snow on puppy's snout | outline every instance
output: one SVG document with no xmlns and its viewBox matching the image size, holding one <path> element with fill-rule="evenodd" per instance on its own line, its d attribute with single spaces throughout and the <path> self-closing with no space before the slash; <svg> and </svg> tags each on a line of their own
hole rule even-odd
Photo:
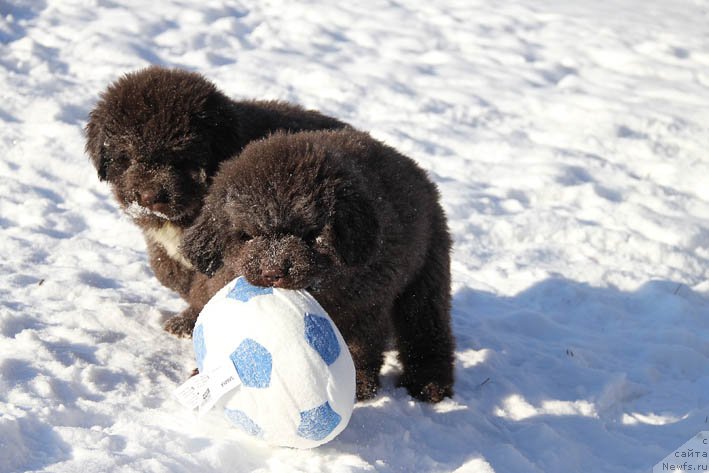
<svg viewBox="0 0 709 473">
<path fill-rule="evenodd" d="M 291 235 L 283 236 L 259 236 L 245 242 L 236 255 L 227 258 L 227 263 L 233 266 L 239 274 L 243 274 L 251 284 L 268 287 L 276 287 L 288 289 L 302 289 L 308 287 L 314 272 L 314 255 L 312 250 L 301 238 Z"/>
</svg>

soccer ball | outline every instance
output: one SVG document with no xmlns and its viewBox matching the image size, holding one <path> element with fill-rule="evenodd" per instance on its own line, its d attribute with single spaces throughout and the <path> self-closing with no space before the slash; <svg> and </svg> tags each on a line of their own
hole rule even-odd
<svg viewBox="0 0 709 473">
<path fill-rule="evenodd" d="M 346 344 L 334 323 L 314 298 L 306 291 L 252 286 L 242 276 L 224 286 L 205 306 L 197 320 L 193 334 L 195 354 L 200 373 L 209 373 L 231 362 L 242 384 L 224 395 L 216 405 L 231 423 L 244 431 L 273 445 L 301 448 L 311 448 L 330 441 L 347 426 L 355 401 L 355 368 Z"/>
</svg>

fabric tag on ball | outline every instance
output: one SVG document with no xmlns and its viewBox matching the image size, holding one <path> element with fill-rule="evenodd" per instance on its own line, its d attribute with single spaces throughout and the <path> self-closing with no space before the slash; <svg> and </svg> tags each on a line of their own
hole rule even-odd
<svg viewBox="0 0 709 473">
<path fill-rule="evenodd" d="M 191 410 L 199 407 L 199 415 L 202 416 L 208 412 L 219 400 L 223 396 L 230 391 L 242 384 L 234 364 L 227 362 L 212 370 L 206 373 L 199 373 L 191 378 L 176 389 L 172 394 L 182 405 Z"/>
</svg>

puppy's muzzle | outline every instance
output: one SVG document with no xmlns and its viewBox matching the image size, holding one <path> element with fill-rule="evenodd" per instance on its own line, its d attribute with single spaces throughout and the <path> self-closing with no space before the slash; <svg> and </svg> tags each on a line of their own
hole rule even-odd
<svg viewBox="0 0 709 473">
<path fill-rule="evenodd" d="M 280 287 L 287 276 L 292 265 L 289 261 L 285 261 L 278 265 L 270 265 L 262 266 L 261 271 L 261 279 L 267 286 Z"/>
<path fill-rule="evenodd" d="M 140 205 L 155 212 L 166 213 L 168 212 L 170 208 L 169 204 L 170 200 L 168 192 L 164 189 L 151 189 L 140 192 L 139 197 L 139 201 Z"/>
<path fill-rule="evenodd" d="M 242 251 L 235 266 L 236 272 L 245 275 L 249 282 L 257 286 L 274 287 L 289 289 L 302 289 L 309 285 L 313 269 L 313 252 L 301 239 L 292 235 L 278 236 L 273 235 L 268 237 L 257 237 L 250 241 Z"/>
</svg>

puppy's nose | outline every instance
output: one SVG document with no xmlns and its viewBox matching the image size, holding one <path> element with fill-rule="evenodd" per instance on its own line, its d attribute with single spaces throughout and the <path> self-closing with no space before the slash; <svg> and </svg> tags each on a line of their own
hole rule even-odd
<svg viewBox="0 0 709 473">
<path fill-rule="evenodd" d="M 142 206 L 150 208 L 158 204 L 164 204 L 168 203 L 169 199 L 168 193 L 162 189 L 157 190 L 152 189 L 140 192 L 140 202 Z"/>
<path fill-rule="evenodd" d="M 264 280 L 271 284 L 275 283 L 284 277 L 286 272 L 282 268 L 272 267 L 262 269 L 261 274 Z"/>
</svg>

